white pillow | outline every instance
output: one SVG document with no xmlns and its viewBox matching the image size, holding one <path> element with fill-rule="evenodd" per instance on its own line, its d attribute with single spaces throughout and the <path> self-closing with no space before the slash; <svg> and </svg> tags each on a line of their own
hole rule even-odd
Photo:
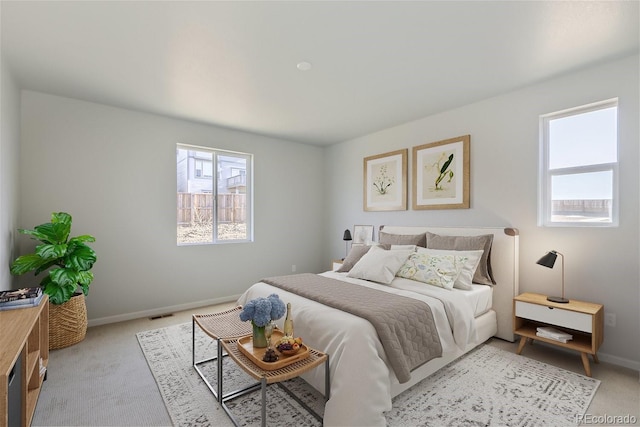
<svg viewBox="0 0 640 427">
<path fill-rule="evenodd" d="M 385 250 L 374 245 L 353 267 L 347 274 L 348 277 L 357 278 L 385 284 L 389 284 L 394 278 L 398 270 L 405 262 L 409 256 L 414 251 L 408 250 Z"/>
<path fill-rule="evenodd" d="M 422 252 L 415 252 L 409 256 L 407 260 L 401 268 L 397 271 L 397 276 L 441 287 L 448 290 L 453 289 L 455 281 L 459 275 L 463 265 L 462 257 L 448 254 L 442 255 L 430 254 Z"/>
<path fill-rule="evenodd" d="M 390 248 L 390 250 L 409 250 L 413 252 L 416 251 L 417 247 L 416 245 L 391 245 Z"/>
<path fill-rule="evenodd" d="M 434 255 L 456 255 L 461 257 L 460 261 L 463 265 L 459 275 L 455 281 L 453 287 L 457 289 L 468 290 L 473 290 L 472 283 L 475 272 L 481 260 L 484 250 L 478 250 L 461 251 L 453 250 L 446 250 L 422 248 L 418 248 L 417 253 L 424 253 Z"/>
</svg>

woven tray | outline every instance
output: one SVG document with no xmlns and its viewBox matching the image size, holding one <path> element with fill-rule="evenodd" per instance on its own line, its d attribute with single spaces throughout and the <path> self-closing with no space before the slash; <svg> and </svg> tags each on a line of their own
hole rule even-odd
<svg viewBox="0 0 640 427">
<path fill-rule="evenodd" d="M 300 360 L 307 358 L 309 355 L 309 349 L 304 343 L 296 354 L 288 356 L 281 353 L 273 347 L 280 358 L 275 362 L 265 362 L 262 360 L 267 349 L 268 348 L 253 348 L 252 335 L 239 338 L 237 342 L 238 349 L 256 365 L 265 370 L 275 370 L 286 366 Z M 272 342 L 276 342 L 282 338 L 284 334 L 279 330 L 274 330 L 271 338 Z"/>
</svg>

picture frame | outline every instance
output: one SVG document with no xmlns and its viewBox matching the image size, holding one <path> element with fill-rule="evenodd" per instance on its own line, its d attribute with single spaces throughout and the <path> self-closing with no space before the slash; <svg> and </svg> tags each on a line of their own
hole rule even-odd
<svg viewBox="0 0 640 427">
<path fill-rule="evenodd" d="M 371 244 L 374 240 L 374 225 L 354 225 L 354 229 L 352 245 L 364 245 Z"/>
<path fill-rule="evenodd" d="M 363 183 L 364 201 L 363 205 L 364 211 L 388 211 L 407 210 L 407 168 L 408 148 L 390 152 L 363 158 Z"/>
<path fill-rule="evenodd" d="M 440 141 L 413 147 L 412 152 L 412 208 L 416 210 L 433 209 L 470 209 L 470 134 Z"/>
</svg>

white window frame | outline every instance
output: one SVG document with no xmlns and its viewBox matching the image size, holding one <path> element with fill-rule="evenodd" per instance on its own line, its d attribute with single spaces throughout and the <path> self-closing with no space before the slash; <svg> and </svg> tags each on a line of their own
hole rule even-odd
<svg viewBox="0 0 640 427">
<path fill-rule="evenodd" d="M 550 169 L 549 152 L 549 122 L 555 119 L 582 114 L 613 107 L 618 107 L 618 98 L 611 99 L 540 116 L 540 142 L 538 212 L 538 225 L 546 227 L 617 227 L 619 223 L 618 171 L 619 167 L 619 137 L 616 141 L 616 162 Z M 552 180 L 554 176 L 581 174 L 605 171 L 612 171 L 612 189 L 611 222 L 587 222 L 579 221 L 573 222 L 552 220 Z"/>
<path fill-rule="evenodd" d="M 176 148 L 186 150 L 208 152 L 212 153 L 212 165 L 213 171 L 212 176 L 196 177 L 198 179 L 211 179 L 212 183 L 213 203 L 214 203 L 212 215 L 213 224 L 212 229 L 212 242 L 178 243 L 178 246 L 186 246 L 239 243 L 253 242 L 254 238 L 253 227 L 254 223 L 253 208 L 253 154 L 228 150 L 178 143 Z M 218 156 L 221 155 L 240 157 L 245 158 L 247 163 L 246 168 L 246 239 L 230 239 L 218 240 L 217 198 L 218 194 L 218 182 L 220 179 L 220 174 L 218 170 Z"/>
</svg>

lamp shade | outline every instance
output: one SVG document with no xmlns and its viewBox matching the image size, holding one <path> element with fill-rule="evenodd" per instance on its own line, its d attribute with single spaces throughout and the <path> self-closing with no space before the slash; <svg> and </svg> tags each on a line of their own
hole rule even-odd
<svg viewBox="0 0 640 427">
<path fill-rule="evenodd" d="M 550 251 L 542 257 L 537 261 L 537 264 L 540 265 L 544 266 L 548 268 L 553 268 L 558 254 L 556 251 Z"/>
<path fill-rule="evenodd" d="M 344 231 L 343 240 L 346 241 L 350 241 L 352 240 L 352 236 L 350 231 L 351 230 L 347 229 Z"/>
<path fill-rule="evenodd" d="M 564 255 L 554 250 L 551 250 L 537 261 L 537 264 L 549 268 L 553 268 L 558 255 L 560 255 L 562 259 L 562 294 L 560 297 L 552 296 L 548 296 L 546 300 L 558 303 L 567 303 L 570 301 L 565 298 L 564 286 L 565 282 L 564 275 Z"/>
</svg>

